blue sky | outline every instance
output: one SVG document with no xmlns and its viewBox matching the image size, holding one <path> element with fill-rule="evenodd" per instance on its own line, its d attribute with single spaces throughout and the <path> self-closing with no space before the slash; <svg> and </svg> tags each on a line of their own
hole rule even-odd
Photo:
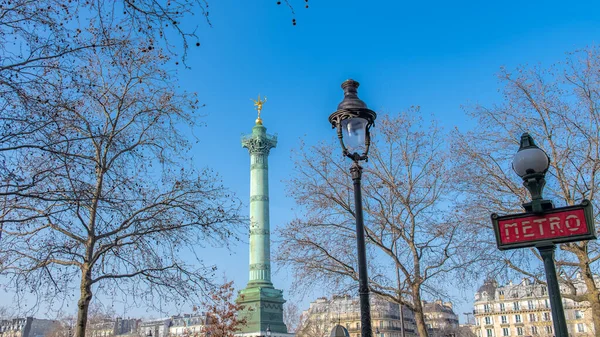
<svg viewBox="0 0 600 337">
<path fill-rule="evenodd" d="M 510 69 L 522 64 L 549 64 L 563 59 L 566 52 L 598 43 L 600 29 L 598 1 L 534 1 L 387 1 L 309 0 L 306 10 L 304 0 L 290 0 L 296 11 L 295 17 L 285 5 L 276 5 L 276 0 L 261 1 L 215 0 L 210 2 L 211 28 L 199 14 L 185 23 L 198 26 L 201 46 L 190 50 L 187 70 L 180 66 L 179 75 L 182 89 L 197 92 L 201 102 L 207 105 L 201 111 L 207 126 L 194 131 L 200 140 L 191 153 L 197 166 L 210 166 L 220 173 L 224 181 L 247 205 L 249 190 L 249 155 L 240 145 L 240 136 L 251 132 L 256 115 L 251 99 L 259 93 L 268 97 L 262 116 L 268 132 L 278 134 L 278 146 L 270 154 L 271 227 L 277 228 L 293 218 L 294 201 L 286 197 L 283 181 L 290 175 L 293 165 L 290 152 L 303 139 L 309 144 L 335 137 L 327 120 L 342 98 L 341 83 L 350 77 L 360 82 L 359 95 L 377 113 L 394 113 L 418 104 L 423 114 L 434 114 L 446 129 L 471 127 L 460 106 L 478 103 L 490 105 L 499 100 L 499 84 L 495 76 L 502 65 Z M 207 262 L 214 263 L 242 288 L 248 280 L 248 246 L 242 242 L 230 252 L 205 252 Z M 274 275 L 274 284 L 289 298 L 291 276 L 284 270 Z M 458 293 L 466 299 L 455 307 L 457 313 L 472 311 L 472 293 Z M 308 297 L 298 302 L 303 310 L 314 297 Z M 298 21 L 296 26 L 291 25 L 293 16 Z M 144 315 L 137 311 L 127 315 Z"/>
<path fill-rule="evenodd" d="M 446 129 L 471 127 L 460 106 L 478 103 L 490 105 L 499 100 L 497 74 L 502 65 L 510 69 L 523 64 L 550 64 L 563 59 L 566 52 L 597 43 L 600 31 L 597 2 L 533 1 L 474 1 L 442 2 L 309 0 L 309 9 L 304 9 L 304 1 L 290 1 L 295 6 L 297 25 L 291 25 L 292 15 L 284 4 L 278 6 L 275 1 L 252 1 L 222 0 L 210 2 L 211 29 L 199 21 L 202 47 L 191 50 L 189 62 L 191 69 L 180 71 L 182 86 L 199 94 L 200 100 L 207 105 L 203 110 L 207 126 L 196 132 L 201 140 L 192 153 L 199 166 L 207 163 L 220 172 L 226 182 L 247 204 L 249 187 L 249 158 L 246 150 L 241 148 L 240 135 L 251 131 L 256 115 L 250 100 L 259 93 L 268 97 L 262 116 L 269 133 L 278 133 L 279 142 L 270 157 L 271 227 L 282 226 L 293 217 L 294 202 L 286 197 L 284 183 L 292 168 L 291 149 L 297 147 L 301 138 L 310 144 L 335 136 L 326 119 L 342 98 L 341 83 L 350 77 L 360 82 L 359 95 L 370 107 L 380 113 L 399 111 L 418 104 L 425 115 L 434 114 Z M 246 285 L 247 277 L 248 246 L 242 243 L 230 254 L 224 254 L 214 260 L 240 288 Z M 274 276 L 275 286 L 287 293 L 292 279 L 284 270 Z M 472 293 L 458 293 L 466 299 L 457 305 L 456 313 L 472 311 Z M 314 298 L 306 298 L 300 302 L 302 309 Z"/>
</svg>

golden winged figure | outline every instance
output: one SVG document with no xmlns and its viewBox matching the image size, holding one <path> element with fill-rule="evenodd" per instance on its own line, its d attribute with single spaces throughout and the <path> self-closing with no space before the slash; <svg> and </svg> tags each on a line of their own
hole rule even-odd
<svg viewBox="0 0 600 337">
<path fill-rule="evenodd" d="M 262 124 L 262 120 L 260 117 L 261 112 L 263 104 L 267 101 L 267 97 L 265 96 L 262 101 L 259 93 L 257 100 L 251 99 L 254 103 L 254 107 L 255 106 L 258 113 L 258 117 L 256 121 L 257 124 Z"/>
</svg>

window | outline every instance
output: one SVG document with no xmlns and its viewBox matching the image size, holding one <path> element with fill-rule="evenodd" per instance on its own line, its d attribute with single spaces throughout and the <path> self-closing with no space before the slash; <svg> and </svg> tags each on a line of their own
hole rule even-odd
<svg viewBox="0 0 600 337">
<path fill-rule="evenodd" d="M 360 323 L 358 322 L 356 322 L 356 329 L 360 329 Z"/>
<path fill-rule="evenodd" d="M 517 311 L 521 309 L 520 308 L 519 302 L 513 302 L 513 310 Z"/>
<path fill-rule="evenodd" d="M 522 336 L 523 334 L 523 328 L 521 327 L 517 327 L 517 335 Z"/>
<path fill-rule="evenodd" d="M 492 324 L 492 320 L 491 317 L 487 316 L 485 318 L 485 324 L 488 325 Z"/>
<path fill-rule="evenodd" d="M 584 317 L 583 312 L 579 310 L 575 310 L 575 318 L 578 319 L 582 319 Z"/>
<path fill-rule="evenodd" d="M 491 311 L 490 309 L 490 305 L 489 304 L 485 304 L 484 307 L 484 312 L 487 313 Z"/>
<path fill-rule="evenodd" d="M 537 327 L 536 326 L 532 326 L 531 329 L 531 334 L 533 335 L 537 335 L 538 333 Z"/>
<path fill-rule="evenodd" d="M 516 323 L 520 323 L 522 322 L 521 317 L 521 315 L 515 315 L 515 321 Z"/>
<path fill-rule="evenodd" d="M 505 304 L 504 303 L 500 303 L 500 311 L 505 311 Z"/>
<path fill-rule="evenodd" d="M 509 333 L 509 328 L 503 328 L 503 336 L 507 336 L 511 335 Z"/>
<path fill-rule="evenodd" d="M 529 313 L 529 320 L 530 322 L 534 322 L 537 321 L 537 318 L 535 314 L 531 313 L 530 315 Z"/>
<path fill-rule="evenodd" d="M 577 331 L 581 333 L 586 331 L 584 329 L 584 324 L 582 323 L 578 323 L 577 326 Z"/>
<path fill-rule="evenodd" d="M 501 316 L 501 322 L 502 324 L 506 324 L 508 323 L 507 316 Z"/>
<path fill-rule="evenodd" d="M 546 333 L 551 334 L 552 332 L 552 326 L 547 326 L 545 327 Z"/>
<path fill-rule="evenodd" d="M 502 290 L 500 290 L 499 293 L 500 296 L 503 296 L 504 295 L 504 291 Z"/>
<path fill-rule="evenodd" d="M 379 321 L 379 328 L 383 329 L 383 321 Z"/>
<path fill-rule="evenodd" d="M 543 317 L 544 321 L 548 321 L 551 320 L 550 315 L 550 313 L 548 312 L 544 312 Z"/>
<path fill-rule="evenodd" d="M 541 289 L 541 293 L 542 295 L 546 295 L 547 291 L 546 287 L 544 286 L 542 286 Z"/>
<path fill-rule="evenodd" d="M 531 310 L 535 308 L 534 305 L 533 301 L 529 300 L 528 303 L 528 309 Z"/>
<path fill-rule="evenodd" d="M 493 331 L 494 330 L 490 329 L 485 330 L 487 331 L 487 337 L 493 337 Z"/>
<path fill-rule="evenodd" d="M 549 300 L 547 299 L 544 300 L 545 308 L 550 308 L 549 304 Z"/>
</svg>

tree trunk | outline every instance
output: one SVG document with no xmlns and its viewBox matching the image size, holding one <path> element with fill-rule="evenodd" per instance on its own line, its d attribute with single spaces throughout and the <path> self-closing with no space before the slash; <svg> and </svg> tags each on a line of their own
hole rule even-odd
<svg viewBox="0 0 600 337">
<path fill-rule="evenodd" d="M 589 300 L 592 310 L 592 316 L 595 333 L 596 337 L 600 331 L 600 310 L 599 295 L 598 291 L 595 291 L 593 292 L 588 293 Z"/>
<path fill-rule="evenodd" d="M 570 245 L 561 246 L 561 249 L 568 251 L 576 255 L 578 260 L 581 277 L 586 286 L 585 301 L 588 301 L 592 310 L 592 318 L 597 336 L 600 329 L 600 290 L 597 286 L 594 280 L 594 275 L 591 269 L 591 263 L 588 251 L 588 242 L 583 242 L 581 243 L 577 243 Z M 580 298 L 577 302 L 581 302 Z"/>
<path fill-rule="evenodd" d="M 594 281 L 592 272 L 588 263 L 585 267 L 586 268 L 582 268 L 582 277 L 586 285 L 587 289 L 586 293 L 592 310 L 592 317 L 595 330 L 597 336 L 600 331 L 600 292 L 596 285 Z"/>
<path fill-rule="evenodd" d="M 420 286 L 413 286 L 412 292 L 413 292 L 414 311 L 415 319 L 417 330 L 419 337 L 428 337 L 428 333 L 423 312 L 423 309 L 420 296 Z"/>
<path fill-rule="evenodd" d="M 92 283 L 91 268 L 86 262 L 82 269 L 82 278 L 80 286 L 80 298 L 78 302 L 78 314 L 77 321 L 75 329 L 75 337 L 84 337 L 85 335 L 88 317 L 89 305 L 92 299 L 92 294 L 91 285 Z"/>
</svg>

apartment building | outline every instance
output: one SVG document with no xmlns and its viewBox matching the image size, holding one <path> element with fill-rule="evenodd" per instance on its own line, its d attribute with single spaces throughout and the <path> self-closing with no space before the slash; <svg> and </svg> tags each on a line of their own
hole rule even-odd
<svg viewBox="0 0 600 337">
<path fill-rule="evenodd" d="M 169 328 L 169 333 L 168 337 L 200 337 L 205 336 L 204 329 L 204 322 L 205 324 L 204 314 L 185 314 L 183 315 L 173 316 Z"/>
<path fill-rule="evenodd" d="M 432 337 L 454 337 L 459 329 L 459 321 L 458 317 L 453 310 L 453 306 L 451 302 L 444 302 L 440 300 L 437 300 L 432 302 L 423 301 L 422 306 L 425 319 L 429 334 Z"/>
<path fill-rule="evenodd" d="M 545 337 L 554 336 L 550 303 L 546 286 L 524 278 L 521 282 L 515 284 L 511 283 L 501 286 L 494 280 L 486 280 L 476 293 L 474 306 L 475 326 L 475 332 L 478 337 L 536 336 Z M 591 310 L 588 303 L 579 303 L 563 298 L 563 303 L 569 335 L 579 337 L 594 336 L 594 327 L 592 321 Z M 579 288 L 586 286 L 582 283 L 575 285 Z M 586 291 L 584 289 L 578 289 L 578 293 Z"/>
<path fill-rule="evenodd" d="M 360 317 L 360 303 L 358 298 L 347 295 L 336 296 L 330 299 L 322 297 L 311 303 L 309 309 L 303 312 L 301 318 L 301 325 L 296 333 L 297 337 L 328 337 L 335 325 L 340 325 L 346 328 L 350 337 L 360 337 L 361 332 Z M 417 337 L 414 315 L 412 311 L 405 307 L 387 301 L 374 295 L 370 296 L 373 337 Z"/>
<path fill-rule="evenodd" d="M 56 320 L 38 319 L 31 317 L 20 317 L 22 318 L 17 318 L 5 320 L 0 320 L 0 337 L 39 337 L 43 336 L 48 332 L 59 324 Z"/>
</svg>

